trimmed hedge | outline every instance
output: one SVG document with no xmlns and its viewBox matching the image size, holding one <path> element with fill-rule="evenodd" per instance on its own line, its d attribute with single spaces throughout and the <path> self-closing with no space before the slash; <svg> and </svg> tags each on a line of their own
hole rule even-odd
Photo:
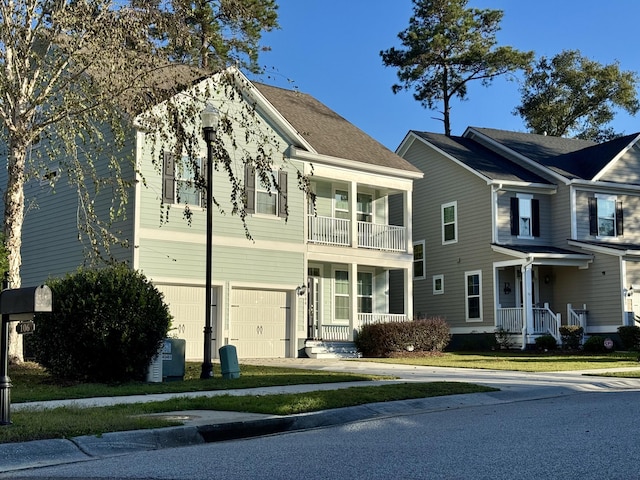
<svg viewBox="0 0 640 480">
<path fill-rule="evenodd" d="M 636 326 L 622 326 L 617 328 L 621 343 L 626 350 L 640 350 L 640 327 Z"/>
<path fill-rule="evenodd" d="M 535 343 L 537 348 L 541 350 L 555 350 L 557 347 L 557 341 L 551 334 L 546 334 L 535 338 Z"/>
<path fill-rule="evenodd" d="M 563 347 L 571 349 L 579 349 L 584 332 L 583 327 L 576 325 L 563 325 L 559 327 L 559 331 Z"/>
<path fill-rule="evenodd" d="M 363 326 L 356 337 L 355 344 L 359 352 L 366 357 L 385 357 L 395 352 L 441 352 L 448 345 L 451 338 L 449 326 L 444 319 L 438 317 L 430 318 L 411 321 L 373 324 Z"/>
<path fill-rule="evenodd" d="M 106 383 L 145 379 L 148 366 L 161 345 L 170 327 L 171 316 L 162 294 L 140 273 L 134 271 L 123 264 L 98 270 L 82 269 L 61 279 L 55 279 L 47 282 L 53 293 L 53 313 L 35 315 L 36 329 L 29 341 L 36 360 L 56 378 L 82 381 Z"/>
</svg>

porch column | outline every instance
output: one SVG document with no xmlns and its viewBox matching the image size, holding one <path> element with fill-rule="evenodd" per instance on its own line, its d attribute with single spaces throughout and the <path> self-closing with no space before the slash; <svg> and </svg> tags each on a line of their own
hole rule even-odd
<svg viewBox="0 0 640 480">
<path fill-rule="evenodd" d="M 406 246 L 405 246 L 407 253 L 411 254 L 413 253 L 412 226 L 412 191 L 404 191 L 402 197 L 403 195 L 403 213 L 404 211 L 403 225 L 405 228 L 405 238 Z"/>
<path fill-rule="evenodd" d="M 349 282 L 350 288 L 350 295 L 351 301 L 350 303 L 351 311 L 349 324 L 350 336 L 349 340 L 354 340 L 354 330 L 359 327 L 358 316 L 358 280 L 357 275 L 358 269 L 358 265 L 352 262 L 349 266 L 349 278 L 352 280 Z"/>
<path fill-rule="evenodd" d="M 522 275 L 524 302 L 524 310 L 526 331 L 523 331 L 523 344 L 526 342 L 525 337 L 534 333 L 534 328 L 532 288 L 532 264 L 529 263 L 522 266 Z"/>
<path fill-rule="evenodd" d="M 413 320 L 413 280 L 412 269 L 403 269 L 405 290 L 404 303 L 404 310 L 407 320 Z"/>
<path fill-rule="evenodd" d="M 349 194 L 348 192 L 349 199 L 350 221 L 350 227 L 351 247 L 358 248 L 358 234 L 357 211 L 357 183 L 353 181 L 349 185 Z"/>
</svg>

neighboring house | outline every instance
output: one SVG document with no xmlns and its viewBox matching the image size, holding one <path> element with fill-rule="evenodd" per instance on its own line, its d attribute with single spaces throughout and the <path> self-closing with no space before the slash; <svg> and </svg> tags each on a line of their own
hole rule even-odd
<svg viewBox="0 0 640 480">
<path fill-rule="evenodd" d="M 352 342 L 356 330 L 364 323 L 412 318 L 411 287 L 394 300 L 389 297 L 389 274 L 398 274 L 410 285 L 413 258 L 411 224 L 412 183 L 423 173 L 309 95 L 251 82 L 238 73 L 239 83 L 243 84 L 243 98 L 206 98 L 223 113 L 234 110 L 234 102 L 246 102 L 256 109 L 258 126 L 265 135 L 275 138 L 272 157 L 282 191 L 267 190 L 244 165 L 240 154 L 234 168 L 243 175 L 247 196 L 247 226 L 253 239 L 247 239 L 239 217 L 214 211 L 213 244 L 213 353 L 226 344 L 236 345 L 239 358 L 304 356 L 308 339 Z M 139 172 L 125 169 L 125 175 L 138 179 L 127 206 L 127 218 L 117 225 L 131 246 L 118 251 L 117 257 L 143 273 L 162 291 L 173 315 L 173 335 L 186 339 L 186 359 L 202 359 L 205 310 L 205 215 L 199 194 L 190 185 L 190 174 L 175 167 L 172 156 L 166 153 L 162 173 L 151 164 L 152 146 L 142 129 L 129 134 L 124 152 L 133 154 Z M 77 194 L 60 179 L 52 195 L 49 183 L 29 182 L 25 194 L 35 207 L 29 208 L 25 217 L 22 273 L 23 285 L 35 285 L 75 269 L 85 261 L 77 232 L 81 207 Z M 215 171 L 213 191 L 219 201 L 229 197 L 231 187 L 225 172 Z M 299 187 L 298 171 L 311 176 L 311 187 L 316 196 L 315 207 Z M 390 223 L 389 198 L 399 202 L 403 220 L 396 225 Z M 192 87 L 201 91 L 215 91 L 209 78 Z M 181 217 L 187 199 L 193 216 L 190 224 Z M 169 221 L 162 221 L 169 205 Z M 206 146 L 202 140 L 201 151 L 205 158 Z M 251 142 L 239 148 L 252 149 Z"/>
<path fill-rule="evenodd" d="M 515 334 L 513 339 L 524 347 L 533 344 L 538 336 L 549 333 L 560 340 L 558 326 L 569 324 L 583 325 L 586 335 L 615 336 L 620 325 L 639 325 L 640 316 L 640 195 L 640 134 L 630 135 L 601 144 L 581 140 L 469 127 L 461 137 L 449 137 L 439 134 L 410 131 L 396 152 L 423 171 L 425 176 L 414 184 L 414 310 L 417 314 L 438 315 L 447 319 L 458 345 L 468 334 L 494 332 L 499 326 Z"/>
</svg>

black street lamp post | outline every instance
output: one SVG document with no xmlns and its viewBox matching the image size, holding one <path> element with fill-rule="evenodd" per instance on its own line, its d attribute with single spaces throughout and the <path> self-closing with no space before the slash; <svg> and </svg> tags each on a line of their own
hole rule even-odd
<svg viewBox="0 0 640 480">
<path fill-rule="evenodd" d="M 213 184 L 213 144 L 216 139 L 216 130 L 219 119 L 219 112 L 209 104 L 203 111 L 201 115 L 204 139 L 207 147 L 206 170 L 206 185 L 205 189 L 206 195 L 206 252 L 205 313 L 204 342 L 204 359 L 202 364 L 201 379 L 208 379 L 213 377 L 212 354 L 211 347 L 212 335 L 212 262 L 213 210 L 212 206 Z"/>
</svg>

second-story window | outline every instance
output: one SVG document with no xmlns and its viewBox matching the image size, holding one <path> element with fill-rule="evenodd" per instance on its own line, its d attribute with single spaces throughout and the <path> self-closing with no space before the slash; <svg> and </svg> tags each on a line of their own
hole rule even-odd
<svg viewBox="0 0 640 480">
<path fill-rule="evenodd" d="M 539 200 L 533 198 L 532 194 L 518 194 L 511 198 L 510 220 L 511 234 L 523 238 L 531 238 L 540 236 L 539 215 Z"/>
<path fill-rule="evenodd" d="M 245 211 L 251 214 L 261 214 L 281 217 L 286 218 L 288 214 L 287 205 L 288 179 L 287 172 L 283 171 L 277 171 L 273 173 L 273 177 L 277 179 L 277 187 L 272 183 L 265 185 L 258 176 L 254 168 L 250 165 L 245 165 L 245 192 L 246 196 Z"/>
<path fill-rule="evenodd" d="M 357 193 L 357 221 L 372 223 L 372 195 L 361 193 Z"/>
<path fill-rule="evenodd" d="M 589 207 L 590 235 L 601 237 L 615 237 L 623 235 L 623 215 L 622 202 L 617 201 L 617 196 L 596 194 L 595 196 L 589 199 Z"/>
<path fill-rule="evenodd" d="M 345 190 L 340 190 L 336 189 L 334 196 L 334 217 L 342 219 L 349 219 L 349 203 L 348 192 Z"/>
<path fill-rule="evenodd" d="M 202 162 L 200 158 L 190 162 L 186 157 L 179 165 L 176 164 L 175 157 L 171 152 L 165 151 L 164 154 L 162 177 L 163 182 L 162 189 L 162 195 L 163 203 L 176 204 L 186 204 L 194 206 L 204 206 L 203 197 L 203 192 L 195 186 L 196 174 L 196 170 L 198 170 L 198 174 L 202 175 Z"/>
<path fill-rule="evenodd" d="M 457 202 L 452 202 L 441 205 L 442 233 L 442 243 L 445 244 L 457 242 Z"/>
</svg>

